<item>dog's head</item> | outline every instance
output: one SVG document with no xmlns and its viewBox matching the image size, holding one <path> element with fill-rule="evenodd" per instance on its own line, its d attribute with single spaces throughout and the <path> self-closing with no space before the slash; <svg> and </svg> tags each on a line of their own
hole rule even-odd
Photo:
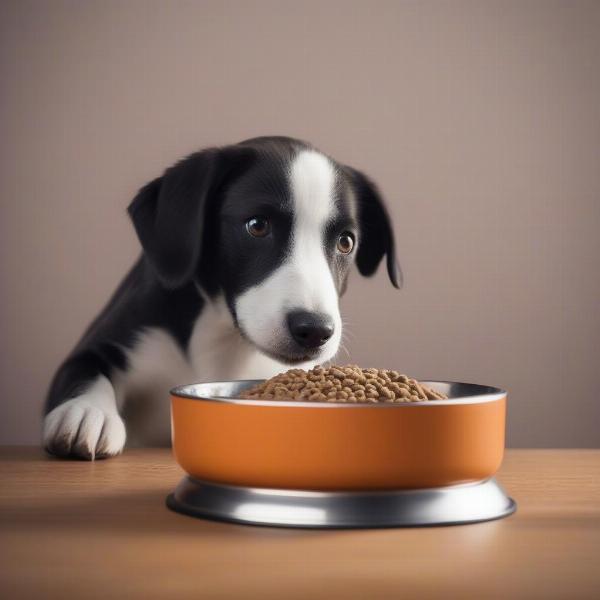
<svg viewBox="0 0 600 600">
<path fill-rule="evenodd" d="M 338 163 L 302 141 L 281 137 L 265 137 L 222 148 L 208 149 L 191 155 L 166 171 L 163 176 L 147 184 L 130 204 L 129 211 L 147 259 L 163 285 L 171 289 L 193 284 L 209 297 L 225 297 L 234 322 L 245 337 L 265 354 L 287 363 L 329 360 L 337 352 L 343 330 L 337 301 L 345 289 L 350 268 L 355 261 L 362 275 L 373 275 L 385 254 L 389 277 L 394 286 L 401 287 L 401 274 L 394 255 L 394 238 L 388 214 L 375 185 L 359 171 Z"/>
</svg>

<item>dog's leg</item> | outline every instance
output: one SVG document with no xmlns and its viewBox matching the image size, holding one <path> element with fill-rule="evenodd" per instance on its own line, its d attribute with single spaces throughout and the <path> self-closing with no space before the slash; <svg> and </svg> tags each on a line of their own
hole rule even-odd
<svg viewBox="0 0 600 600">
<path fill-rule="evenodd" d="M 77 385 L 78 393 L 64 400 L 57 396 L 65 385 L 60 383 L 69 378 L 68 365 L 63 367 L 66 373 L 59 371 L 48 400 L 47 411 L 43 425 L 43 443 L 46 450 L 51 454 L 62 457 L 72 456 L 90 460 L 116 455 L 122 451 L 126 437 L 125 426 L 118 412 L 114 389 L 106 375 L 98 374 L 84 382 L 70 382 L 69 386 Z"/>
</svg>

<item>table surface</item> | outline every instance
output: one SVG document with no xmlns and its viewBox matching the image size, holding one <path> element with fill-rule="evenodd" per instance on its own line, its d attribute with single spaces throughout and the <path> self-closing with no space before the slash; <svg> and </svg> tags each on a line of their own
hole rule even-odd
<svg viewBox="0 0 600 600">
<path fill-rule="evenodd" d="M 202 597 L 213 598 L 339 598 L 434 597 L 600 598 L 600 450 L 509 450 L 498 478 L 519 506 L 516 514 L 504 520 L 452 527 L 369 530 L 300 530 L 242 526 L 195 519 L 168 511 L 163 501 L 183 474 L 167 449 L 133 449 L 114 459 L 92 462 L 53 460 L 35 448 L 1 448 L 0 453 L 0 595 L 6 598 L 63 597 L 105 598 L 113 595 L 146 598 Z"/>
</svg>

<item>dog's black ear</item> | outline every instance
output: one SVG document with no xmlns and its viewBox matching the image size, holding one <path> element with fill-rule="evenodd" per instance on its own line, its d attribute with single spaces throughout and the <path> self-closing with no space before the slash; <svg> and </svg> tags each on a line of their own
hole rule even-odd
<svg viewBox="0 0 600 600">
<path fill-rule="evenodd" d="M 376 186 L 369 178 L 359 171 L 350 167 L 346 167 L 358 206 L 360 234 L 356 262 L 360 273 L 364 276 L 370 276 L 375 273 L 383 256 L 386 255 L 387 269 L 390 281 L 398 289 L 402 287 L 403 281 L 402 273 L 395 254 L 395 243 L 391 220 L 382 198 Z"/>
<path fill-rule="evenodd" d="M 247 164 L 250 158 L 250 149 L 237 146 L 222 148 L 212 148 L 192 154 L 165 171 L 162 177 L 155 179 L 141 189 L 128 208 L 129 213 L 146 256 L 163 285 L 170 288 L 176 288 L 188 282 L 193 278 L 200 256 L 203 240 L 204 218 L 212 199 L 217 196 L 223 185 L 234 172 Z"/>
</svg>

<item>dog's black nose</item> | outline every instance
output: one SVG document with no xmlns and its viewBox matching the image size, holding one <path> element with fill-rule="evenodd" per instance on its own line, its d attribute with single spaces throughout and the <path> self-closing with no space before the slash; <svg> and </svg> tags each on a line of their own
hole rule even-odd
<svg viewBox="0 0 600 600">
<path fill-rule="evenodd" d="M 318 313 L 302 311 L 297 311 L 289 314 L 287 319 L 289 329 L 295 341 L 301 346 L 308 349 L 312 349 L 317 348 L 325 344 L 331 337 L 334 331 L 334 325 L 332 319 L 326 315 Z"/>
</svg>

